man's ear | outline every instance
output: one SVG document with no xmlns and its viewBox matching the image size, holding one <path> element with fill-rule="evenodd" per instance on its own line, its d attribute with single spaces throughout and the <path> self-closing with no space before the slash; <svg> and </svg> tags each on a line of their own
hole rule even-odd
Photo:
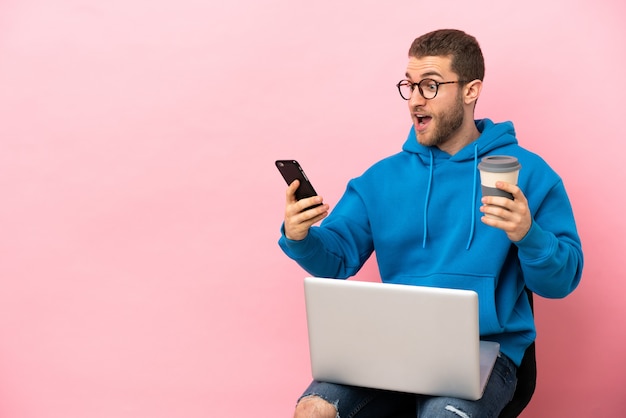
<svg viewBox="0 0 626 418">
<path fill-rule="evenodd" d="M 480 95 L 482 88 L 482 80 L 477 79 L 467 83 L 464 87 L 464 100 L 465 104 L 470 104 L 475 103 L 478 99 Z"/>
</svg>

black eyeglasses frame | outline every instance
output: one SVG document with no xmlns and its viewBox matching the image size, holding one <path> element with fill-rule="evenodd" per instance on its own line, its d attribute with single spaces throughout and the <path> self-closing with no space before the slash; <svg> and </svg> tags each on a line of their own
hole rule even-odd
<svg viewBox="0 0 626 418">
<path fill-rule="evenodd" d="M 427 100 L 433 100 L 437 95 L 440 85 L 459 83 L 460 84 L 470 82 L 465 80 L 448 81 L 442 82 L 438 82 L 435 80 L 429 78 L 425 78 L 416 83 L 411 83 L 411 81 L 406 79 L 402 80 L 396 84 L 400 95 L 403 99 L 409 101 L 416 87 L 423 98 Z M 421 84 L 425 82 L 432 82 L 436 87 L 433 97 L 426 97 L 422 88 Z M 411 96 L 405 97 L 402 93 L 402 87 L 407 85 L 411 90 Z"/>
</svg>

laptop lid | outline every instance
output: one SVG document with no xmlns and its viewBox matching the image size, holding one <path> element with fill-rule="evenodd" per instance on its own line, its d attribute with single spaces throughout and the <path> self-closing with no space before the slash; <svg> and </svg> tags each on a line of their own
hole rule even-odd
<svg viewBox="0 0 626 418">
<path fill-rule="evenodd" d="M 405 392 L 439 396 L 449 396 L 473 400 L 481 397 L 499 351 L 499 343 L 479 341 L 478 308 L 478 296 L 474 291 L 308 277 L 304 280 L 312 378 L 322 381 Z"/>
</svg>

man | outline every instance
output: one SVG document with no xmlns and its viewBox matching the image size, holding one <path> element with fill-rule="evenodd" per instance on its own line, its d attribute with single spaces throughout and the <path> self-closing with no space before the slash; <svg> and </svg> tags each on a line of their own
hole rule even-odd
<svg viewBox="0 0 626 418">
<path fill-rule="evenodd" d="M 459 30 L 439 30 L 421 36 L 411 44 L 406 76 L 397 86 L 402 97 L 407 101 L 413 125 L 401 152 L 379 162 L 348 184 L 346 192 L 332 212 L 319 196 L 296 201 L 294 194 L 299 184 L 297 180 L 288 187 L 284 223 L 279 244 L 286 254 L 314 276 L 345 278 L 355 275 L 375 250 L 382 282 L 469 289 L 479 294 L 481 339 L 500 342 L 501 352 L 483 397 L 477 401 L 403 394 L 313 381 L 297 404 L 295 417 L 383 417 L 411 402 L 419 417 L 496 417 L 513 396 L 517 380 L 516 372 L 525 351 L 536 337 L 533 316 L 524 287 L 546 298 L 563 298 L 577 287 L 582 273 L 583 255 L 570 203 L 561 179 L 541 158 L 518 145 L 512 122 L 494 123 L 488 119 L 474 120 L 474 109 L 481 92 L 485 63 L 476 39 Z M 511 194 L 514 198 L 481 196 L 477 164 L 485 155 L 508 155 L 516 157 L 522 165 L 518 185 L 498 181 L 495 187 Z M 307 210 L 302 210 L 318 203 L 323 205 Z M 323 219 L 321 226 L 312 225 Z"/>
</svg>

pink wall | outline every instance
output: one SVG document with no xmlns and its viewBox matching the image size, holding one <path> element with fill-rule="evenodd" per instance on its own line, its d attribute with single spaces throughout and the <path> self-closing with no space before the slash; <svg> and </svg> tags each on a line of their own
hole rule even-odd
<svg viewBox="0 0 626 418">
<path fill-rule="evenodd" d="M 196 417 L 290 416 L 294 401 L 309 379 L 301 278 L 306 274 L 280 252 L 276 244 L 283 208 L 284 184 L 272 164 L 275 158 L 298 158 L 331 206 L 340 196 L 347 180 L 377 160 L 399 150 L 411 122 L 393 85 L 403 76 L 408 46 L 416 35 L 441 27 L 459 27 L 480 39 L 487 59 L 487 79 L 478 108 L 479 116 L 515 120 L 521 144 L 543 155 L 561 174 L 570 193 L 587 256 L 582 286 L 567 300 L 537 300 L 539 379 L 537 393 L 523 417 L 613 416 L 625 407 L 626 329 L 624 246 L 624 165 L 622 161 L 626 55 L 623 2 L 580 0 L 505 2 L 447 0 L 435 3 L 326 0 L 306 3 L 283 0 L 218 2 L 187 0 L 170 1 L 4 0 L 0 6 L 0 415 L 5 418 Z M 377 272 L 370 263 L 359 278 L 374 278 Z"/>
</svg>

